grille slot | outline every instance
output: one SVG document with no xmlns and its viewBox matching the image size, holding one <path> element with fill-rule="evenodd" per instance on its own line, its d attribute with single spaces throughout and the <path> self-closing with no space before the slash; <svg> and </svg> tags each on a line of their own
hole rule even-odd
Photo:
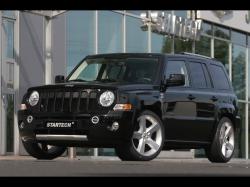
<svg viewBox="0 0 250 187">
<path fill-rule="evenodd" d="M 39 111 L 42 112 L 62 112 L 69 113 L 67 112 L 76 113 L 84 113 L 88 112 L 95 111 L 99 108 L 97 99 L 98 95 L 97 90 L 92 90 L 88 92 L 84 90 L 68 90 L 64 91 L 58 90 L 43 90 L 38 94 L 40 94 Z"/>
</svg>

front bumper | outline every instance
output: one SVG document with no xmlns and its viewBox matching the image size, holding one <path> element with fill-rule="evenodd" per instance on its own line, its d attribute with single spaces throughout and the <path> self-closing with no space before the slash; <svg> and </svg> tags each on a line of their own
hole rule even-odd
<svg viewBox="0 0 250 187">
<path fill-rule="evenodd" d="M 53 145 L 74 146 L 102 147 L 112 147 L 124 141 L 128 141 L 130 138 L 132 136 L 135 112 L 133 110 L 129 111 L 111 111 L 106 114 L 78 114 L 62 113 L 58 114 L 54 113 L 32 113 L 32 111 L 26 110 L 19 110 L 18 113 L 18 124 L 20 135 L 23 141 L 43 142 L 46 141 L 46 143 Z M 46 127 L 46 122 L 50 121 L 57 122 L 72 121 L 76 122 L 76 126 L 72 127 Z M 99 122 L 95 125 L 91 120 L 93 116 L 99 116 Z M 115 121 L 119 124 L 119 128 L 116 130 L 110 128 Z M 33 121 L 29 123 L 27 119 L 29 115 L 33 117 Z"/>
</svg>

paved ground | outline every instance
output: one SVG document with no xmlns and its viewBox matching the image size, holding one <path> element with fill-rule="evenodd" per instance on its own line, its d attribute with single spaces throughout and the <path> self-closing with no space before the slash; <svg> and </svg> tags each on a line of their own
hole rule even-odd
<svg viewBox="0 0 250 187">
<path fill-rule="evenodd" d="M 250 160 L 233 160 L 226 164 L 219 164 L 211 163 L 206 159 L 158 159 L 148 162 L 123 162 L 115 157 L 102 157 L 98 158 L 90 157 L 81 157 L 71 160 L 67 158 L 59 158 L 51 161 L 43 160 L 37 160 L 30 157 L 0 156 L 0 176 L 246 176 L 250 177 Z"/>
</svg>

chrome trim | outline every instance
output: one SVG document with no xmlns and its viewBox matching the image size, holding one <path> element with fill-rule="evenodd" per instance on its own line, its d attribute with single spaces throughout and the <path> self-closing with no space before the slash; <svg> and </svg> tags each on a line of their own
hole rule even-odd
<svg viewBox="0 0 250 187">
<path fill-rule="evenodd" d="M 64 135 L 48 134 L 37 134 L 36 137 L 37 140 L 64 140 L 79 141 L 86 141 L 88 140 L 86 135 Z"/>
</svg>

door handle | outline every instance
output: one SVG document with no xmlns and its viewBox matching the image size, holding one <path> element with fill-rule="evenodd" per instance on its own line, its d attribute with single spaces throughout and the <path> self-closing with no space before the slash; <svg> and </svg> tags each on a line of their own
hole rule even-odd
<svg viewBox="0 0 250 187">
<path fill-rule="evenodd" d="M 216 101 L 219 99 L 215 96 L 213 96 L 212 95 L 211 100 L 215 102 Z"/>
<path fill-rule="evenodd" d="M 197 97 L 195 97 L 191 94 L 189 94 L 187 98 L 190 100 L 192 100 L 196 98 Z"/>
</svg>

